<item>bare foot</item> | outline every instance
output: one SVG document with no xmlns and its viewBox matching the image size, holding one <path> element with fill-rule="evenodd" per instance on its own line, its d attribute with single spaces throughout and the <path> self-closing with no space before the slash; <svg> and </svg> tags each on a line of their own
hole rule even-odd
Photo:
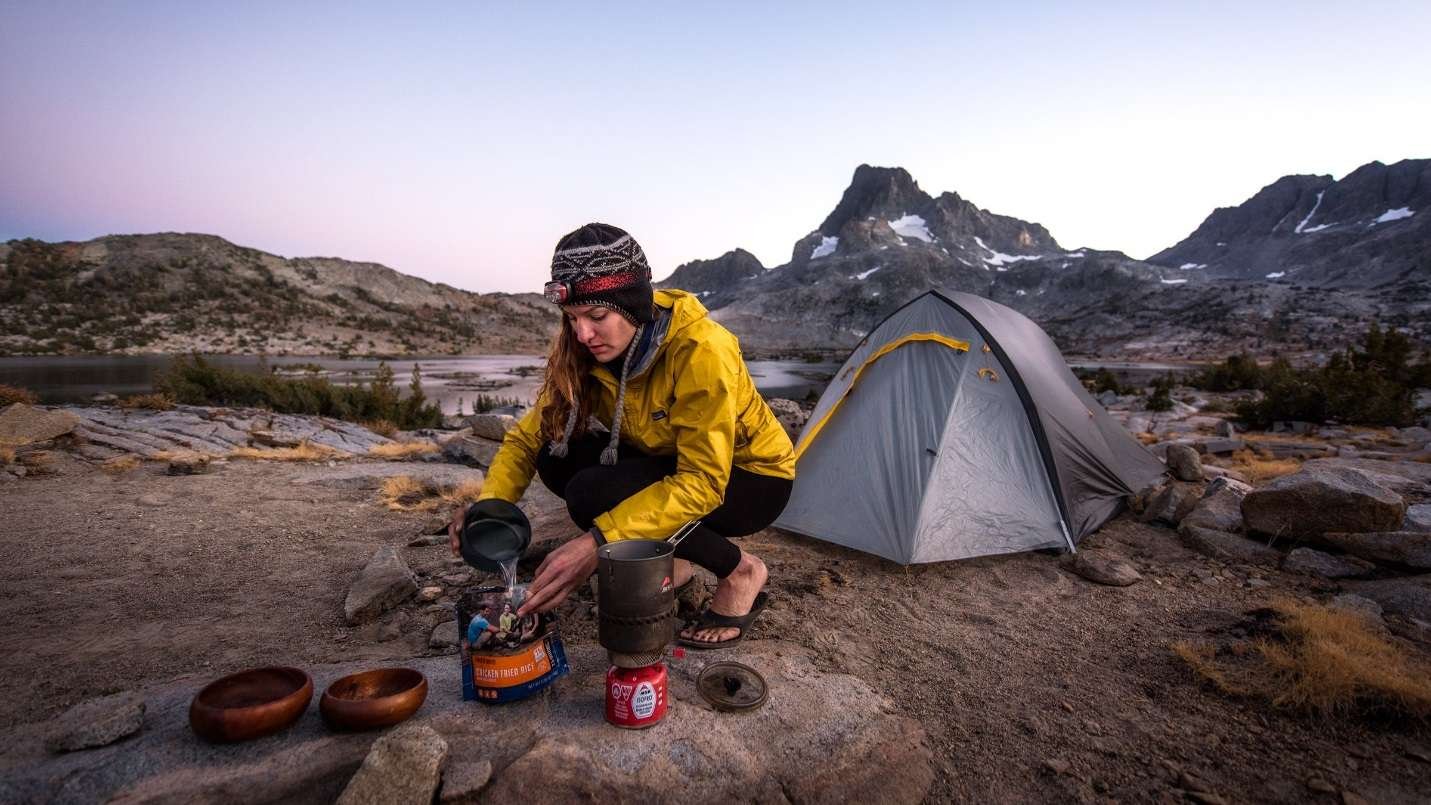
<svg viewBox="0 0 1431 805">
<path fill-rule="evenodd" d="M 767 580 L 768 574 L 765 564 L 757 557 L 742 551 L 740 563 L 731 574 L 719 582 L 710 604 L 710 609 L 715 615 L 738 616 L 747 614 Z M 719 642 L 735 638 L 741 631 L 735 627 L 712 627 L 697 629 L 688 626 L 681 634 L 682 638 L 702 642 Z"/>
</svg>

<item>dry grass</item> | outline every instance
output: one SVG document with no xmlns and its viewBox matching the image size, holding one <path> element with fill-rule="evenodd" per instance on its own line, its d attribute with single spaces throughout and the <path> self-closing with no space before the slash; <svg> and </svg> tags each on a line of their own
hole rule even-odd
<svg viewBox="0 0 1431 805">
<path fill-rule="evenodd" d="M 264 448 L 246 447 L 236 448 L 229 453 L 229 457 L 244 459 L 299 462 L 316 462 L 346 459 L 352 456 L 348 453 L 329 447 L 304 440 L 295 447 Z"/>
<path fill-rule="evenodd" d="M 120 475 L 135 469 L 141 465 L 141 459 L 134 455 L 124 455 L 108 459 L 101 464 L 101 469 L 105 472 L 112 475 Z"/>
<path fill-rule="evenodd" d="M 135 395 L 127 397 L 119 401 L 118 406 L 124 409 L 137 409 L 161 411 L 173 410 L 175 403 L 169 396 L 159 393 L 151 393 L 153 394 Z"/>
<path fill-rule="evenodd" d="M 1373 630 L 1365 617 L 1338 609 L 1283 599 L 1272 604 L 1273 623 L 1270 635 L 1220 648 L 1186 642 L 1174 643 L 1170 648 L 1200 677 L 1223 694 L 1260 698 L 1279 708 L 1324 717 L 1357 715 L 1408 718 L 1424 721 L 1431 717 L 1431 667 Z"/>
<path fill-rule="evenodd" d="M 409 476 L 403 475 L 386 478 L 379 488 L 379 497 L 391 511 L 428 511 L 475 501 L 480 494 L 483 482 L 478 478 L 464 481 L 455 486 L 449 486 L 422 482 Z"/>
<path fill-rule="evenodd" d="M 29 405 L 35 405 L 38 401 L 38 396 L 33 392 L 24 388 L 0 384 L 0 409 L 14 403 L 23 403 Z"/>
<path fill-rule="evenodd" d="M 1143 445 L 1150 445 L 1160 441 L 1159 437 L 1152 433 L 1142 432 L 1135 434 L 1135 438 Z"/>
<path fill-rule="evenodd" d="M 0 447 L 0 464 L 9 464 L 15 462 L 16 453 L 14 447 Z"/>
<path fill-rule="evenodd" d="M 393 460 L 408 460 L 419 456 L 432 454 L 438 452 L 440 448 L 433 442 L 428 441 L 424 442 L 393 442 L 373 446 L 369 451 L 368 456 Z"/>
<path fill-rule="evenodd" d="M 1301 460 L 1296 458 L 1276 459 L 1266 452 L 1256 453 L 1249 449 L 1243 449 L 1235 452 L 1223 462 L 1222 466 L 1239 472 L 1254 486 L 1281 476 L 1297 472 L 1301 467 Z"/>
<path fill-rule="evenodd" d="M 398 431 L 397 425 L 388 420 L 380 419 L 361 423 L 362 426 L 373 432 L 388 438 L 393 438 Z"/>
</svg>

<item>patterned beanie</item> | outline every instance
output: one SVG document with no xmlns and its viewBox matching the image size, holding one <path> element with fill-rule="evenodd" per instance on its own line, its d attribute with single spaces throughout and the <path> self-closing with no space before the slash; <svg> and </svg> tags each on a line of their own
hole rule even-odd
<svg viewBox="0 0 1431 805">
<path fill-rule="evenodd" d="M 616 464 L 624 409 L 624 397 L 634 355 L 645 328 L 655 317 L 651 271 L 641 246 L 624 230 L 607 224 L 591 223 L 563 237 L 558 244 L 552 260 L 552 281 L 544 288 L 547 299 L 558 305 L 601 305 L 619 313 L 636 326 L 621 368 L 609 442 L 600 457 L 601 464 L 608 466 Z M 562 436 L 549 443 L 549 453 L 556 458 L 565 458 L 578 418 L 579 400 L 572 400 Z"/>
<path fill-rule="evenodd" d="M 651 270 L 643 250 L 631 235 L 618 227 L 599 223 L 590 223 L 564 236 L 558 243 L 552 259 L 552 281 L 546 287 L 546 298 L 559 305 L 602 305 L 618 312 L 634 324 L 646 324 L 654 321 L 654 306 Z"/>
</svg>

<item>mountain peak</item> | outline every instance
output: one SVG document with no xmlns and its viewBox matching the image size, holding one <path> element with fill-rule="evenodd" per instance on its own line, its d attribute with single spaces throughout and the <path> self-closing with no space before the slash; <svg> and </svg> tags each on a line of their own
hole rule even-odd
<svg viewBox="0 0 1431 805">
<path fill-rule="evenodd" d="M 917 183 L 904 168 L 877 167 L 862 163 L 856 170 L 839 203 L 819 227 L 821 235 L 835 236 L 846 222 L 870 216 L 894 219 L 921 209 L 933 199 L 919 188 Z"/>
</svg>

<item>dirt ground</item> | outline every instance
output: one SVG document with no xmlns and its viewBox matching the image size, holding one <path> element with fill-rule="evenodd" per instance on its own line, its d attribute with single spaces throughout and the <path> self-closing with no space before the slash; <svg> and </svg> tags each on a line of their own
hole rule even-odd
<svg viewBox="0 0 1431 805">
<path fill-rule="evenodd" d="M 770 565 L 772 601 L 752 639 L 778 637 L 810 647 L 826 669 L 856 675 L 887 695 L 898 711 L 922 723 L 938 768 L 930 801 L 1147 801 L 1410 802 L 1431 800 L 1431 735 L 1425 727 L 1318 720 L 1282 714 L 1256 702 L 1229 699 L 1203 689 L 1169 651 L 1168 643 L 1223 631 L 1275 594 L 1325 594 L 1333 588 L 1279 573 L 1225 565 L 1182 549 L 1172 532 L 1124 517 L 1084 543 L 1084 549 L 1115 549 L 1129 558 L 1145 578 L 1128 588 L 1098 587 L 1060 568 L 1058 556 L 1027 554 L 907 568 L 808 539 L 768 530 L 744 541 Z M 487 581 L 449 562 L 445 546 L 405 548 L 429 515 L 389 512 L 368 483 L 331 480 L 328 466 L 227 462 L 205 475 L 168 477 L 157 463 L 114 477 L 62 454 L 53 476 L 23 479 L 0 488 L 0 717 L 7 725 L 42 720 L 85 698 L 191 675 L 197 682 L 257 664 L 304 664 L 428 655 L 427 634 L 445 616 L 443 606 L 411 603 L 377 623 L 348 627 L 341 606 L 351 579 L 380 544 L 395 544 L 423 580 Z M 589 595 L 584 591 L 560 610 L 568 642 L 595 641 Z M 553 518 L 537 522 L 548 536 L 564 536 Z M 1250 577 L 1265 578 L 1271 586 L 1250 590 Z"/>
</svg>

